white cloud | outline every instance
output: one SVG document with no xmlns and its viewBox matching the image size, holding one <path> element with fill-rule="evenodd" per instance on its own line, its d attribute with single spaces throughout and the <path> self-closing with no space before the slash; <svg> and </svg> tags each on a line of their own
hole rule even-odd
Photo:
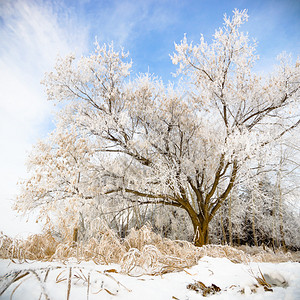
<svg viewBox="0 0 300 300">
<path fill-rule="evenodd" d="M 100 40 L 109 41 L 113 40 L 117 45 L 128 46 L 127 43 L 131 43 L 139 37 L 139 36 L 154 30 L 161 31 L 176 22 L 176 10 L 171 15 L 172 6 L 169 1 L 162 1 L 158 2 L 153 0 L 139 1 L 131 1 L 127 0 L 121 1 L 115 0 L 110 2 L 110 6 L 106 7 L 98 7 L 97 14 L 97 20 L 94 21 L 98 27 L 94 29 Z"/>
<path fill-rule="evenodd" d="M 74 50 L 80 53 L 86 49 L 88 28 L 85 26 L 75 25 L 78 21 L 61 6 L 53 7 L 52 2 L 18 1 L 13 1 L 0 2 L 0 34 L 1 38 L 0 49 L 0 139 L 0 167 L 0 203 L 1 207 L 0 214 L 0 230 L 4 230 L 11 235 L 17 234 L 20 226 L 27 231 L 36 230 L 31 223 L 28 227 L 23 223 L 19 223 L 15 213 L 9 209 L 11 200 L 17 192 L 16 184 L 19 178 L 26 176 L 25 160 L 32 144 L 39 138 L 45 136 L 51 127 L 52 114 L 53 108 L 52 103 L 47 102 L 40 82 L 45 71 L 51 70 L 58 54 L 63 55 Z"/>
</svg>

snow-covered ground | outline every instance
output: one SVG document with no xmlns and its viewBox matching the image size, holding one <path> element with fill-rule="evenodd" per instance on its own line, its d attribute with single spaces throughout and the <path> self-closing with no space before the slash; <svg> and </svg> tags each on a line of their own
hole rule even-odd
<svg viewBox="0 0 300 300">
<path fill-rule="evenodd" d="M 65 264 L 57 262 L 29 262 L 16 265 L 9 260 L 0 260 L 0 275 L 17 270 L 23 270 L 18 276 L 25 275 L 7 288 L 0 298 L 9 300 L 12 293 L 15 300 L 38 299 L 43 291 L 48 295 L 48 299 L 61 300 L 67 299 L 69 278 L 71 274 L 71 283 L 69 293 L 70 299 L 84 300 L 101 299 L 159 300 L 176 299 L 184 300 L 201 299 L 203 294 L 192 289 L 199 281 L 208 287 L 214 284 L 222 290 L 207 297 L 211 299 L 255 299 L 274 299 L 295 300 L 300 299 L 300 264 L 295 262 L 279 263 L 261 263 L 235 264 L 225 258 L 213 258 L 204 256 L 197 265 L 179 272 L 152 276 L 148 275 L 136 276 L 131 276 L 121 273 L 120 265 L 97 265 L 93 262 L 83 262 L 79 264 L 71 261 Z M 257 282 L 254 276 L 260 276 L 265 273 L 265 278 L 280 286 L 272 286 L 273 292 L 265 291 L 263 287 L 254 287 Z M 12 273 L 7 278 L 1 277 L 0 292 L 13 277 Z M 20 282 L 22 284 L 14 291 Z M 25 270 L 29 270 L 28 276 Z M 44 295 L 41 299 L 47 299 Z M 189 284 L 190 289 L 186 288 Z"/>
</svg>

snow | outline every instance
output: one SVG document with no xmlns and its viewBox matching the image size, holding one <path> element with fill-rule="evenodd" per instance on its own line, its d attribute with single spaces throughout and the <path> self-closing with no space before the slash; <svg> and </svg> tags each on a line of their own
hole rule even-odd
<svg viewBox="0 0 300 300">
<path fill-rule="evenodd" d="M 260 263 L 236 264 L 225 258 L 213 258 L 205 256 L 194 266 L 178 272 L 154 276 L 149 275 L 133 276 L 122 274 L 120 266 L 115 264 L 105 265 L 97 265 L 93 262 L 83 262 L 79 264 L 71 260 L 66 263 L 56 262 L 28 262 L 17 265 L 9 260 L 0 260 L 0 276 L 15 270 L 35 270 L 37 275 L 41 278 L 42 285 L 34 275 L 26 276 L 10 286 L 3 294 L 1 300 L 10 299 L 11 294 L 20 281 L 25 280 L 14 292 L 13 299 L 39 299 L 43 287 L 50 299 L 67 299 L 69 269 L 72 271 L 72 284 L 70 292 L 70 299 L 76 300 L 89 299 L 123 299 L 138 300 L 169 299 L 192 300 L 201 299 L 202 295 L 193 290 L 187 289 L 187 285 L 200 281 L 207 286 L 214 284 L 222 290 L 218 293 L 207 296 L 211 299 L 220 299 L 225 300 L 246 299 L 257 300 L 264 299 L 293 300 L 300 299 L 300 264 L 295 262 L 279 263 Z M 261 273 L 267 278 L 272 278 L 274 284 L 280 286 L 272 286 L 273 292 L 265 291 L 263 287 L 255 288 L 256 280 L 253 276 L 257 276 Z M 1 277 L 1 291 L 8 278 Z M 89 273 L 90 275 L 89 296 L 87 297 L 88 286 L 87 281 Z M 47 267 L 50 268 L 46 282 L 44 282 Z"/>
</svg>

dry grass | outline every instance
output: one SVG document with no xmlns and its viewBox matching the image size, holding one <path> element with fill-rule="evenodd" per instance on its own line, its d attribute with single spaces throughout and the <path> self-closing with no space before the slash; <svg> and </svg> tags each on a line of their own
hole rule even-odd
<svg viewBox="0 0 300 300">
<path fill-rule="evenodd" d="M 163 238 L 159 235 L 154 233 L 149 227 L 145 226 L 138 230 L 132 230 L 125 240 L 121 240 L 114 231 L 103 225 L 101 225 L 101 239 L 90 239 L 86 244 L 69 242 L 61 243 L 57 242 L 49 233 L 31 236 L 24 240 L 12 239 L 4 235 L 0 235 L 0 257 L 9 259 L 22 261 L 27 260 L 45 260 L 49 261 L 54 260 L 64 261 L 70 258 L 75 258 L 79 261 L 88 261 L 92 260 L 98 264 L 102 264 L 117 263 L 121 265 L 122 271 L 128 274 L 137 276 L 141 274 L 160 274 L 182 270 L 183 268 L 195 265 L 201 257 L 205 256 L 218 257 L 225 257 L 235 263 L 264 262 L 281 262 L 294 260 L 291 253 L 284 253 L 279 251 L 275 253 L 269 249 L 242 247 L 238 249 L 229 246 L 213 245 L 207 245 L 200 248 L 186 241 L 171 240 Z"/>
<path fill-rule="evenodd" d="M 266 247 L 258 246 L 260 247 L 241 246 L 237 248 L 251 257 L 252 261 L 259 262 L 268 262 L 277 263 L 291 261 L 299 261 L 299 252 L 295 252 L 293 253 L 289 252 L 285 252 L 281 249 L 279 249 L 275 250 L 275 252 L 271 249 Z"/>
<path fill-rule="evenodd" d="M 251 256 L 242 251 L 230 246 L 226 245 L 207 245 L 200 248 L 200 252 L 202 253 L 202 257 L 203 255 L 217 258 L 226 258 L 235 263 L 248 263 L 252 261 Z"/>
<path fill-rule="evenodd" d="M 49 260 L 54 255 L 59 244 L 51 235 L 50 233 L 29 236 L 26 240 L 18 239 L 12 239 L 2 233 L 0 235 L 0 257 L 3 258 L 17 259 L 21 261 L 28 259 L 33 260 Z"/>
<path fill-rule="evenodd" d="M 172 272 L 181 271 L 196 264 L 201 257 L 206 256 L 226 258 L 235 263 L 264 262 L 280 262 L 298 259 L 297 256 L 279 251 L 275 253 L 269 249 L 264 249 L 260 247 L 241 247 L 237 249 L 229 246 L 213 245 L 208 245 L 201 247 L 195 247 L 191 242 L 166 239 L 155 233 L 145 226 L 139 230 L 132 230 L 126 239 L 122 240 L 110 229 L 105 225 L 101 225 L 100 239 L 90 239 L 86 244 L 69 242 L 62 243 L 55 240 L 49 233 L 30 236 L 26 240 L 12 239 L 0 233 L 0 258 L 8 258 L 14 261 L 22 262 L 27 260 L 54 261 L 65 262 L 74 257 L 78 262 L 92 260 L 97 264 L 118 263 L 121 267 L 121 272 L 133 276 L 139 276 L 144 274 L 159 275 Z M 113 274 L 118 272 L 114 269 L 106 270 L 102 272 L 79 266 L 65 265 L 33 269 L 25 269 L 9 272 L 0 278 L 0 296 L 8 292 L 12 296 L 22 283 L 27 280 L 37 280 L 40 287 L 40 298 L 49 299 L 46 282 L 54 280 L 58 284 L 65 284 L 66 294 L 66 299 L 70 298 L 74 284 L 83 284 L 86 288 L 86 299 L 88 300 L 91 293 L 107 293 L 111 295 L 117 295 L 120 288 L 131 291 L 114 278 Z M 186 287 L 206 296 L 221 291 L 216 285 L 207 286 L 198 281 Z M 272 291 L 271 284 L 267 279 L 267 275 L 261 273 L 253 276 L 258 283 L 253 287 L 253 292 L 261 286 L 267 291 Z M 104 278 L 108 285 L 97 286 L 96 282 L 99 276 Z"/>
</svg>

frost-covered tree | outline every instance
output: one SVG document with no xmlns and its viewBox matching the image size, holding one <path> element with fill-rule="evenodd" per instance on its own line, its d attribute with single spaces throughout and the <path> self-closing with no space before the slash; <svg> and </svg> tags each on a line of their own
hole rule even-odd
<svg viewBox="0 0 300 300">
<path fill-rule="evenodd" d="M 97 46 L 94 54 L 76 60 L 72 55 L 58 61 L 54 72 L 47 74 L 44 82 L 49 100 L 68 103 L 60 116 L 60 125 L 66 133 L 73 127 L 78 132 L 72 145 L 61 147 L 61 151 L 68 151 L 84 136 L 83 146 L 88 148 L 89 161 L 83 166 L 85 175 L 77 182 L 80 167 L 74 158 L 66 170 L 72 173 L 70 184 L 64 179 L 68 197 L 74 192 L 74 201 L 88 207 L 92 198 L 127 200 L 139 205 L 152 203 L 175 207 L 185 210 L 193 226 L 195 244 L 199 246 L 208 243 L 210 223 L 246 170 L 255 164 L 255 158 L 259 156 L 261 161 L 268 153 L 268 149 L 286 133 L 300 124 L 295 111 L 299 102 L 300 63 L 292 63 L 287 56 L 282 55 L 277 70 L 267 77 L 263 78 L 253 73 L 252 68 L 258 57 L 255 52 L 256 42 L 250 42 L 248 35 L 240 32 L 240 27 L 248 18 L 246 11 L 235 10 L 232 18 L 224 17 L 224 26 L 215 32 L 212 42 L 208 44 L 202 36 L 198 45 L 189 44 L 186 37 L 179 44 L 175 44 L 176 53 L 172 56 L 173 63 L 179 66 L 178 73 L 183 79 L 177 88 L 174 84 L 165 85 L 158 79 L 148 74 L 141 75 L 136 78 L 129 78 L 131 65 L 125 53 L 115 51 L 112 45 Z M 25 192 L 19 198 L 18 206 L 24 210 L 38 205 L 47 211 L 48 206 L 54 207 L 65 198 L 48 196 L 53 193 L 53 188 L 61 189 L 58 171 L 49 174 L 33 160 L 36 176 L 49 183 L 47 190 L 38 191 L 43 185 L 35 184 L 34 190 L 24 183 Z M 47 150 L 42 147 L 40 151 L 42 157 Z M 80 154 L 80 163 L 85 161 L 85 156 Z M 54 155 L 52 160 L 61 160 Z M 81 183 L 89 186 L 78 187 Z M 45 157 L 44 164 L 48 163 Z"/>
<path fill-rule="evenodd" d="M 295 145 L 299 144 L 299 139 L 296 130 L 293 135 L 287 134 L 284 139 L 273 149 L 273 153 L 268 160 L 264 159 L 264 164 L 260 163 L 255 165 L 252 159 L 252 167 L 247 172 L 249 176 L 243 176 L 243 181 L 231 191 L 230 197 L 229 197 L 210 224 L 210 228 L 215 229 L 210 234 L 210 240 L 214 243 L 227 243 L 237 245 L 245 244 L 254 245 L 266 245 L 273 248 L 279 247 L 293 249 L 299 248 L 299 237 L 300 225 L 298 216 L 299 212 L 299 148 Z"/>
<path fill-rule="evenodd" d="M 78 134 L 74 127 L 67 130 L 63 130 L 58 126 L 54 132 L 44 141 L 39 141 L 35 146 L 28 160 L 28 166 L 32 171 L 32 175 L 30 179 L 23 182 L 23 192 L 16 204 L 16 208 L 28 211 L 39 208 L 39 219 L 45 219 L 47 229 L 55 227 L 63 228 L 74 227 L 74 224 L 78 224 L 80 217 L 86 208 L 83 204 L 94 197 L 90 192 L 94 183 L 93 176 L 94 178 L 93 164 L 91 164 L 92 151 L 88 144 L 88 140 Z M 70 234 L 67 230 L 63 230 L 64 236 Z"/>
</svg>

